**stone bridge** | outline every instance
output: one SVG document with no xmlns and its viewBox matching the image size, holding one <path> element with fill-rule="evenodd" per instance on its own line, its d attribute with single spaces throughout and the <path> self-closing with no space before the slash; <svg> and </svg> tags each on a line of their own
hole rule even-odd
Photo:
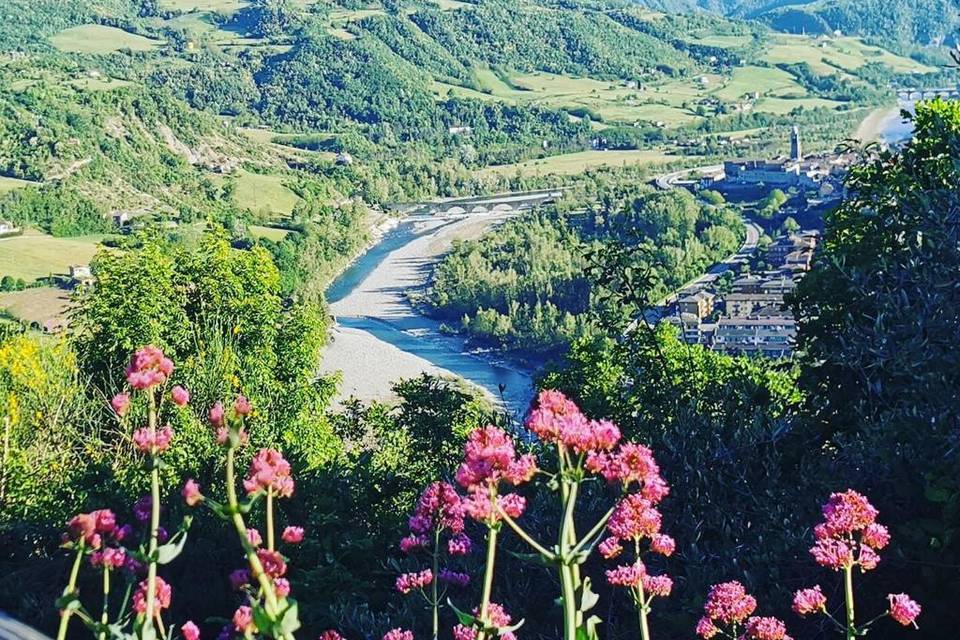
<svg viewBox="0 0 960 640">
<path fill-rule="evenodd" d="M 930 99 L 938 97 L 947 98 L 960 98 L 960 88 L 956 87 L 941 87 L 937 88 L 897 88 L 897 97 L 902 100 L 912 100 L 910 101 Z"/>
<path fill-rule="evenodd" d="M 409 217 L 435 217 L 439 216 L 462 217 L 474 215 L 516 213 L 555 201 L 563 196 L 564 190 L 559 188 L 545 190 L 521 192 L 514 192 L 489 196 L 444 199 L 439 201 L 414 205 L 404 209 Z"/>
</svg>

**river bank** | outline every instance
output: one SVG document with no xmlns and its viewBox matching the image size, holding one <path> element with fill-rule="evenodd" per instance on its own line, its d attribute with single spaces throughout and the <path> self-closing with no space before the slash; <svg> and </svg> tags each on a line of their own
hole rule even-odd
<svg viewBox="0 0 960 640">
<path fill-rule="evenodd" d="M 342 374 L 339 401 L 352 397 L 365 401 L 388 399 L 392 383 L 400 379 L 426 374 L 462 377 L 480 387 L 493 399 L 503 398 L 508 409 L 522 411 L 532 395 L 533 386 L 531 373 L 483 355 L 469 353 L 462 339 L 441 334 L 438 323 L 417 313 L 407 298 L 408 291 L 425 286 L 433 265 L 450 249 L 455 240 L 478 237 L 503 220 L 503 216 L 475 216 L 453 220 L 436 219 L 405 222 L 385 234 L 382 241 L 361 257 L 335 281 L 328 291 L 331 314 L 336 318 L 331 342 L 324 351 L 321 372 Z"/>
<path fill-rule="evenodd" d="M 912 111 L 915 103 L 901 102 L 896 105 L 881 107 L 873 111 L 862 121 L 853 137 L 865 143 L 876 142 L 883 142 L 889 144 L 900 142 L 909 138 L 912 134 L 912 124 L 903 118 L 902 110 Z"/>
</svg>

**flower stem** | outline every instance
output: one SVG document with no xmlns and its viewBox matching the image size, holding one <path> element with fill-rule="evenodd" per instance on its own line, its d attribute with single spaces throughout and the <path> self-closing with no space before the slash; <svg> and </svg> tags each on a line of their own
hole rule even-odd
<svg viewBox="0 0 960 640">
<path fill-rule="evenodd" d="M 63 592 L 64 597 L 76 593 L 76 584 L 80 567 L 84 553 L 84 542 L 82 538 L 78 543 L 77 554 L 73 563 L 68 583 Z M 65 640 L 67 629 L 72 610 L 62 610 L 57 636 L 57 640 Z"/>
<path fill-rule="evenodd" d="M 432 624 L 433 640 L 438 640 L 439 632 L 439 607 L 438 584 L 440 532 L 440 528 L 436 528 L 434 537 L 433 558 L 433 578 L 431 586 Z"/>
<path fill-rule="evenodd" d="M 637 599 L 639 623 L 640 631 L 642 640 L 650 640 L 650 635 L 648 623 L 648 604 L 642 583 L 637 586 Z"/>
<path fill-rule="evenodd" d="M 105 640 L 106 636 L 106 627 L 109 621 L 109 605 L 110 583 L 110 568 L 105 564 L 103 568 L 103 604 L 101 616 L 101 623 L 102 627 L 99 633 L 99 640 Z"/>
<path fill-rule="evenodd" d="M 274 526 L 273 509 L 273 489 L 272 486 L 268 488 L 266 498 L 266 518 L 267 538 L 268 548 L 271 552 L 275 550 Z"/>
<path fill-rule="evenodd" d="M 561 479 L 562 486 L 567 488 L 561 492 L 564 499 L 564 514 L 559 536 L 558 547 L 561 561 L 559 566 L 561 585 L 561 596 L 563 608 L 564 640 L 576 640 L 577 616 L 576 590 L 579 585 L 578 569 L 570 551 L 575 542 L 573 530 L 574 522 L 573 518 L 578 486 L 575 482 L 572 483 L 565 479 Z"/>
<path fill-rule="evenodd" d="M 844 568 L 845 588 L 846 620 L 846 636 L 847 640 L 855 640 L 857 633 L 855 622 L 854 595 L 853 592 L 852 566 L 848 566 Z"/>
<path fill-rule="evenodd" d="M 496 550 L 498 530 L 495 526 L 489 526 L 487 539 L 488 543 L 483 586 L 479 616 L 479 620 L 482 627 L 477 636 L 477 640 L 485 640 L 486 636 L 485 630 L 488 623 L 489 606 L 491 597 L 496 555 Z"/>
<path fill-rule="evenodd" d="M 247 536 L 247 530 L 240 511 L 235 484 L 235 450 L 232 446 L 227 449 L 226 480 L 226 485 L 228 504 L 232 522 L 239 537 L 252 572 L 253 577 L 257 580 L 266 603 L 266 610 L 269 615 L 274 616 L 278 615 L 278 604 L 273 586 L 265 572 L 262 565 Z"/>
<path fill-rule="evenodd" d="M 529 535 L 519 524 L 503 511 L 501 506 L 497 504 L 499 514 L 503 520 L 518 536 L 546 559 L 551 562 L 557 559 L 556 555 L 548 550 Z"/>
<path fill-rule="evenodd" d="M 580 552 L 590 541 L 600 534 L 600 533 L 605 527 L 609 519 L 616 508 L 614 504 L 594 526 L 574 547 L 571 553 L 575 554 Z"/>
<path fill-rule="evenodd" d="M 150 459 L 151 465 L 150 473 L 151 489 L 151 504 L 150 537 L 148 549 L 148 565 L 147 586 L 144 624 L 153 626 L 155 613 L 157 566 L 156 558 L 158 546 L 158 539 L 160 512 L 160 493 L 158 457 L 155 445 L 151 451 Z M 149 398 L 148 429 L 155 434 L 157 426 L 157 406 L 154 391 L 149 391 Z"/>
</svg>

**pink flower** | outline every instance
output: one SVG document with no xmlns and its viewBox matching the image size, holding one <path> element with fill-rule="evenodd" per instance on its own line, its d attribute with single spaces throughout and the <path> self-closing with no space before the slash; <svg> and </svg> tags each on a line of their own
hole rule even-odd
<svg viewBox="0 0 960 640">
<path fill-rule="evenodd" d="M 453 556 L 462 555 L 468 555 L 472 548 L 472 542 L 469 536 L 463 533 L 460 533 L 450 538 L 448 542 L 448 553 Z"/>
<path fill-rule="evenodd" d="M 651 596 L 664 597 L 668 597 L 672 590 L 673 582 L 671 578 L 665 575 L 653 576 L 645 575 L 642 580 L 642 584 L 645 591 Z"/>
<path fill-rule="evenodd" d="M 546 390 L 540 393 L 536 402 L 536 407 L 530 412 L 525 425 L 542 441 L 571 449 L 580 454 L 599 451 L 608 451 L 614 448 L 621 438 L 620 429 L 610 421 L 593 421 L 586 418 L 574 402 L 558 391 Z"/>
<path fill-rule="evenodd" d="M 793 611 L 802 616 L 807 615 L 825 610 L 827 600 L 818 584 L 812 588 L 799 590 L 795 593 L 792 607 Z"/>
<path fill-rule="evenodd" d="M 291 476 L 291 467 L 279 451 L 267 448 L 259 451 L 251 462 L 247 477 L 244 481 L 244 487 L 248 494 L 252 496 L 260 491 L 267 491 L 272 489 L 278 497 L 290 497 L 294 489 L 294 482 Z"/>
<path fill-rule="evenodd" d="M 699 620 L 696 626 L 695 633 L 705 640 L 709 640 L 719 633 L 720 633 L 720 629 L 715 625 L 709 616 L 702 616 Z"/>
<path fill-rule="evenodd" d="M 875 569 L 878 565 L 880 561 L 880 556 L 870 547 L 865 545 L 861 545 L 857 563 L 863 572 Z"/>
<path fill-rule="evenodd" d="M 248 631 L 253 632 L 256 628 L 253 622 L 252 609 L 248 606 L 240 606 L 234 613 L 232 619 L 234 629 L 238 632 L 245 633 Z"/>
<path fill-rule="evenodd" d="M 327 630 L 322 633 L 317 640 L 343 640 L 342 636 L 338 632 L 334 630 Z"/>
<path fill-rule="evenodd" d="M 461 624 L 454 626 L 453 633 L 454 640 L 475 640 L 477 637 L 477 632 L 473 627 L 469 627 Z"/>
<path fill-rule="evenodd" d="M 403 594 L 407 594 L 416 589 L 421 589 L 431 584 L 434 578 L 432 571 L 428 568 L 420 572 L 416 572 L 401 574 L 396 580 L 396 590 Z"/>
<path fill-rule="evenodd" d="M 448 569 L 442 569 L 438 576 L 438 580 L 443 583 L 449 584 L 460 587 L 464 587 L 468 585 L 470 581 L 470 577 L 467 573 L 455 572 Z"/>
<path fill-rule="evenodd" d="M 756 600 L 746 592 L 742 584 L 736 581 L 732 581 L 715 585 L 711 589 L 704 607 L 705 613 L 713 620 L 719 620 L 727 624 L 740 623 L 749 617 L 756 608 Z"/>
<path fill-rule="evenodd" d="M 661 515 L 651 502 L 638 494 L 630 494 L 617 504 L 613 513 L 609 520 L 607 527 L 611 534 L 623 540 L 634 540 L 646 537 L 651 537 L 659 533 L 661 525 Z"/>
<path fill-rule="evenodd" d="M 254 528 L 248 528 L 246 531 L 246 535 L 248 543 L 252 546 L 257 547 L 262 544 L 262 537 L 258 529 Z"/>
<path fill-rule="evenodd" d="M 669 492 L 669 488 L 659 475 L 659 468 L 650 449 L 642 445 L 631 443 L 624 443 L 615 453 L 595 452 L 588 454 L 586 469 L 602 476 L 610 483 L 619 482 L 626 487 L 634 483 L 641 483 L 641 493 L 654 504 L 659 503 Z"/>
<path fill-rule="evenodd" d="M 127 380 L 131 387 L 138 390 L 144 390 L 164 383 L 172 373 L 174 368 L 172 361 L 164 356 L 162 350 L 153 346 L 147 346 L 138 350 L 134 355 L 126 371 Z"/>
<path fill-rule="evenodd" d="M 822 566 L 836 570 L 838 570 L 854 564 L 853 549 L 844 541 L 832 538 L 825 538 L 817 541 L 810 551 L 816 562 Z"/>
<path fill-rule="evenodd" d="M 279 578 L 285 575 L 287 568 L 284 558 L 278 552 L 260 548 L 256 553 L 265 573 L 273 578 Z"/>
<path fill-rule="evenodd" d="M 674 553 L 676 544 L 672 537 L 664 534 L 655 534 L 652 538 L 650 548 L 652 552 L 668 557 Z"/>
<path fill-rule="evenodd" d="M 415 549 L 424 547 L 429 544 L 429 540 L 426 536 L 410 535 L 401 539 L 400 544 L 400 549 L 405 553 L 409 553 Z"/>
<path fill-rule="evenodd" d="M 492 626 L 499 627 L 504 627 L 509 626 L 512 620 L 511 616 L 507 613 L 502 605 L 496 603 L 490 602 L 488 606 L 488 611 L 487 615 L 488 621 Z M 480 610 L 476 607 L 473 611 L 474 616 L 479 616 Z"/>
<path fill-rule="evenodd" d="M 181 628 L 181 632 L 183 636 L 184 640 L 199 640 L 200 636 L 200 631 L 196 624 L 191 621 L 187 621 Z"/>
<path fill-rule="evenodd" d="M 232 589 L 238 591 L 251 582 L 251 575 L 249 569 L 237 569 L 229 574 L 229 579 Z"/>
<path fill-rule="evenodd" d="M 399 628 L 395 628 L 386 633 L 383 637 L 383 640 L 414 640 L 413 632 Z"/>
<path fill-rule="evenodd" d="M 498 481 L 509 473 L 512 481 L 522 479 L 523 473 L 518 466 L 529 464 L 518 462 L 513 442 L 504 430 L 492 426 L 475 429 L 469 434 L 465 449 L 465 457 L 456 474 L 456 480 L 463 488 L 470 489 Z"/>
<path fill-rule="evenodd" d="M 83 541 L 86 546 L 91 549 L 99 549 L 102 543 L 103 536 L 115 536 L 117 529 L 116 518 L 113 512 L 107 509 L 103 509 L 75 516 L 67 524 L 67 539 L 77 542 Z"/>
<path fill-rule="evenodd" d="M 199 484 L 192 478 L 187 480 L 181 492 L 183 498 L 188 506 L 193 507 L 197 505 L 205 499 L 201 492 Z"/>
<path fill-rule="evenodd" d="M 150 454 L 155 453 L 163 453 L 168 449 L 174 433 L 171 426 L 167 425 L 157 430 L 151 429 L 148 427 L 138 429 L 133 433 L 132 438 L 137 447 L 141 452 Z"/>
<path fill-rule="evenodd" d="M 864 530 L 861 538 L 862 544 L 866 545 L 875 550 L 880 550 L 887 546 L 891 537 L 886 527 L 882 525 L 874 523 L 867 526 Z"/>
<path fill-rule="evenodd" d="M 510 462 L 503 474 L 504 480 L 516 486 L 531 481 L 536 474 L 538 470 L 536 459 L 532 454 L 525 454 Z"/>
<path fill-rule="evenodd" d="M 130 396 L 125 393 L 117 393 L 111 400 L 111 405 L 116 414 L 121 417 L 125 415 L 129 409 L 130 401 Z"/>
<path fill-rule="evenodd" d="M 500 509 L 510 517 L 515 519 L 520 517 L 526 508 L 526 499 L 516 494 L 509 494 L 497 496 L 496 503 L 499 509 L 495 507 L 491 500 L 490 491 L 482 486 L 472 489 L 463 502 L 464 510 L 467 515 L 477 521 L 488 524 L 494 524 L 502 519 Z"/>
<path fill-rule="evenodd" d="M 638 561 L 632 565 L 622 565 L 605 572 L 609 584 L 616 586 L 636 588 L 641 585 L 646 572 L 644 565 Z"/>
<path fill-rule="evenodd" d="M 464 526 L 464 515 L 461 497 L 450 483 L 443 482 L 434 482 L 427 486 L 419 498 L 413 515 L 408 523 L 413 534 L 425 534 L 436 529 L 449 530 L 456 534 L 462 533 Z"/>
<path fill-rule="evenodd" d="M 171 596 L 171 588 L 163 579 L 157 576 L 155 586 L 155 616 L 159 617 L 162 609 L 166 609 L 170 606 Z M 133 596 L 133 610 L 141 614 L 146 611 L 146 597 L 149 581 L 143 579 Z"/>
<path fill-rule="evenodd" d="M 889 606 L 889 615 L 897 622 L 904 626 L 916 625 L 915 621 L 921 612 L 921 606 L 906 594 L 888 594 Z"/>
<path fill-rule="evenodd" d="M 97 567 L 102 566 L 111 569 L 115 569 L 123 567 L 126 562 L 126 551 L 122 548 L 107 547 L 101 551 L 95 551 L 91 556 L 90 561 L 92 566 Z"/>
<path fill-rule="evenodd" d="M 283 598 L 287 597 L 290 593 L 291 589 L 290 584 L 288 580 L 284 578 L 276 578 L 273 583 L 276 594 L 278 597 Z"/>
<path fill-rule="evenodd" d="M 173 403 L 179 407 L 184 407 L 189 403 L 190 395 L 188 391 L 181 386 L 177 385 L 171 389 L 171 399 Z"/>
<path fill-rule="evenodd" d="M 304 539 L 304 530 L 302 527 L 292 526 L 287 526 L 283 532 L 281 538 L 286 544 L 300 544 Z"/>
<path fill-rule="evenodd" d="M 234 402 L 234 411 L 239 416 L 246 416 L 252 413 L 252 406 L 247 398 L 242 395 L 238 395 Z"/>
<path fill-rule="evenodd" d="M 862 530 L 874 523 L 878 512 L 870 503 L 866 497 L 853 490 L 848 490 L 842 493 L 835 493 L 831 495 L 828 501 L 822 508 L 825 528 L 830 536 L 849 534 Z"/>
<path fill-rule="evenodd" d="M 217 401 L 208 413 L 208 418 L 211 424 L 216 427 L 224 427 L 224 408 L 221 402 Z M 223 442 L 219 443 L 223 445 Z"/>
<path fill-rule="evenodd" d="M 612 559 L 620 555 L 623 551 L 623 549 L 618 538 L 614 536 L 605 539 L 598 545 L 598 549 L 602 557 L 606 559 Z"/>
<path fill-rule="evenodd" d="M 787 634 L 785 624 L 777 618 L 771 617 L 752 617 L 747 620 L 745 632 L 745 637 L 749 640 L 791 640 Z"/>
</svg>

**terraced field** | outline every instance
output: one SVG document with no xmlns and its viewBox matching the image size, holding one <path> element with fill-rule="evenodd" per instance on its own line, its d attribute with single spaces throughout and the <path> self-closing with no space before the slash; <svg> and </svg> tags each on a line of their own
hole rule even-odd
<svg viewBox="0 0 960 640">
<path fill-rule="evenodd" d="M 586 151 L 559 155 L 507 165 L 501 165 L 487 168 L 484 172 L 512 176 L 516 175 L 529 176 L 554 174 L 559 175 L 575 174 L 591 169 L 603 167 L 617 167 L 644 164 L 660 164 L 679 159 L 679 157 L 658 151 L 636 151 L 632 150 L 614 151 L 602 150 L 604 151 Z"/>
</svg>

